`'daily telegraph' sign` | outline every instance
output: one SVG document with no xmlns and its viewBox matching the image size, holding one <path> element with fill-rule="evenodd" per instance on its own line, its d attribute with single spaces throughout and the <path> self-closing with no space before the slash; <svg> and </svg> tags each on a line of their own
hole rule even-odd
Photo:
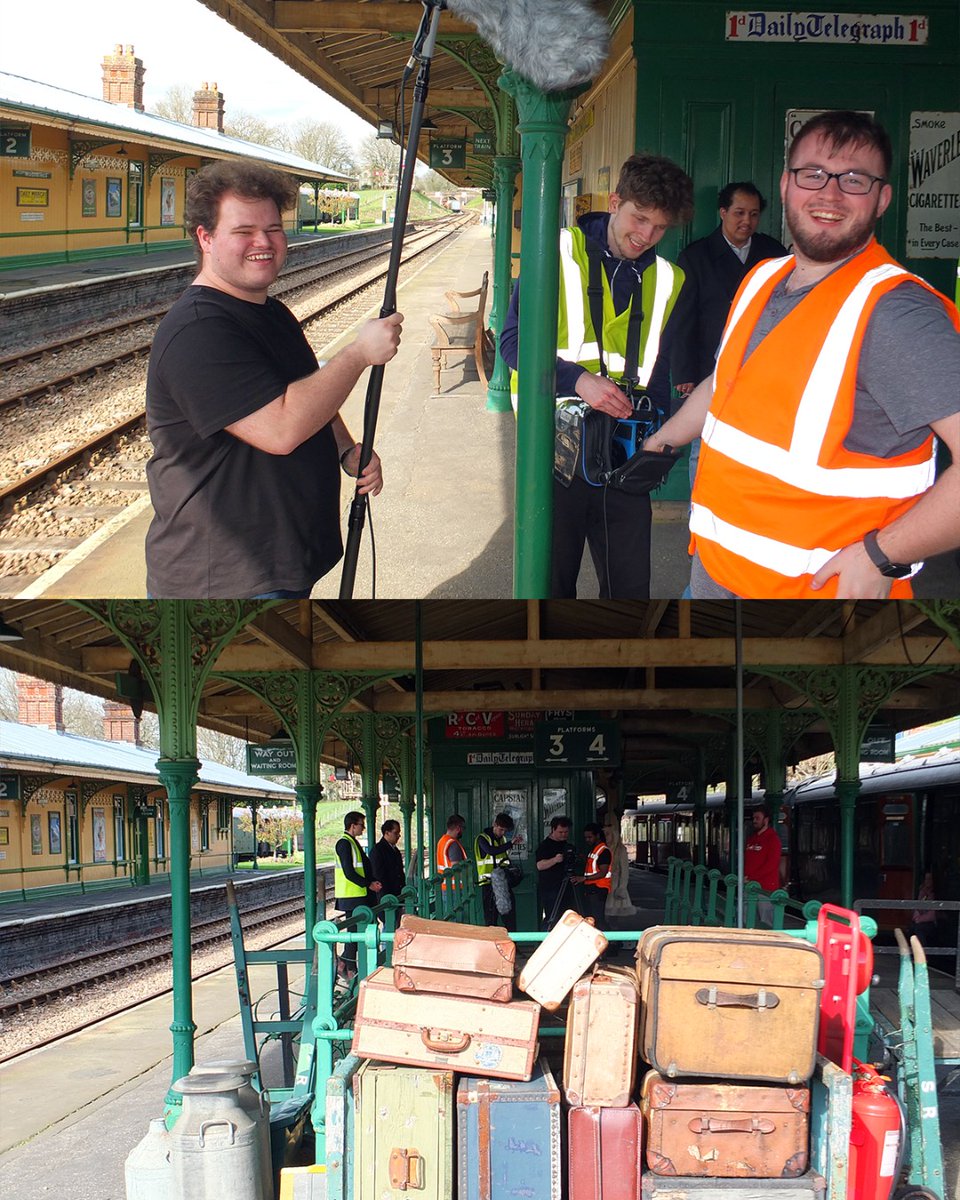
<svg viewBox="0 0 960 1200">
<path fill-rule="evenodd" d="M 725 40 L 743 42 L 837 43 L 863 45 L 923 45 L 927 43 L 928 17 L 919 15 L 877 14 L 848 13 L 828 10 L 796 12 L 782 10 L 778 11 L 726 11 Z"/>
</svg>

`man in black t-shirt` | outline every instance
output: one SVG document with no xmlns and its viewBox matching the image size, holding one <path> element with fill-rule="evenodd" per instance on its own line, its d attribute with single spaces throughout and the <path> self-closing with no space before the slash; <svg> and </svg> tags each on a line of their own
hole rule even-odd
<svg viewBox="0 0 960 1200">
<path fill-rule="evenodd" d="M 146 469 L 154 512 L 146 544 L 148 594 L 164 598 L 304 597 L 343 554 L 339 522 L 339 470 L 356 477 L 360 451 L 338 411 L 366 367 L 393 359 L 400 339 L 401 314 L 364 323 L 355 339 L 321 367 L 291 311 L 267 294 L 285 261 L 287 246 L 281 215 L 296 203 L 296 185 L 290 178 L 253 163 L 217 162 L 195 174 L 188 186 L 186 221 L 196 245 L 201 271 L 159 325 L 152 349 L 147 384 L 147 423 L 155 451 Z M 379 459 L 375 453 L 359 479 L 360 492 L 376 496 L 383 484 Z"/>
<path fill-rule="evenodd" d="M 551 918 L 567 874 L 567 867 L 574 854 L 573 847 L 569 846 L 568 841 L 572 822 L 567 816 L 552 817 L 550 834 L 540 843 L 535 852 L 539 900 L 542 916 L 543 928 L 548 929 L 552 926 Z"/>
</svg>

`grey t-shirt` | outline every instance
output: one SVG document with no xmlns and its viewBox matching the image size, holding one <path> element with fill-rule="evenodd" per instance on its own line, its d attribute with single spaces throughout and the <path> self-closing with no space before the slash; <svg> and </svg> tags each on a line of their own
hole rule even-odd
<svg viewBox="0 0 960 1200">
<path fill-rule="evenodd" d="M 928 435 L 930 424 L 960 411 L 960 336 L 954 328 L 941 301 L 921 285 L 907 281 L 878 299 L 867 326 L 858 367 L 853 423 L 844 443 L 846 450 L 882 458 L 894 457 L 918 447 Z M 788 292 L 783 280 L 775 288 L 750 338 L 745 357 L 749 356 L 766 335 L 818 285 Z"/>
</svg>

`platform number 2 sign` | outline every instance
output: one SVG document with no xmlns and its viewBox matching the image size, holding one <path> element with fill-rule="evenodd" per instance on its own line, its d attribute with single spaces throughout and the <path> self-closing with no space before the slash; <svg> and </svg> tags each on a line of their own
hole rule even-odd
<svg viewBox="0 0 960 1200">
<path fill-rule="evenodd" d="M 0 126 L 0 156 L 15 157 L 30 157 L 30 128 Z"/>
</svg>

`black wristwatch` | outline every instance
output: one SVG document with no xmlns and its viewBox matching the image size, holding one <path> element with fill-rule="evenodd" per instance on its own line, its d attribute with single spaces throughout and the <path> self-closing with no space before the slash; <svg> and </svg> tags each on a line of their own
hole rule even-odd
<svg viewBox="0 0 960 1200">
<path fill-rule="evenodd" d="M 863 538 L 863 544 L 868 556 L 883 576 L 890 578 L 902 578 L 910 575 L 913 569 L 912 564 L 904 564 L 891 562 L 880 548 L 877 541 L 878 530 L 874 529 L 866 534 Z"/>
</svg>

